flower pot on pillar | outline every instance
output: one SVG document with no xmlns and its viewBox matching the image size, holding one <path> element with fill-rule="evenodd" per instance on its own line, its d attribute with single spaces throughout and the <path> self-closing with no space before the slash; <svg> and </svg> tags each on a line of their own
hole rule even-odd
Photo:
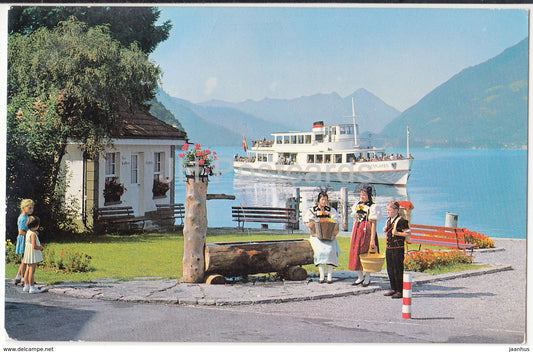
<svg viewBox="0 0 533 352">
<path fill-rule="evenodd" d="M 208 176 L 186 176 L 185 212 L 183 233 L 184 239 L 183 268 L 183 273 L 182 282 L 193 283 L 199 283 L 204 281 L 205 263 L 204 251 L 207 228 L 207 219 L 206 198 L 208 182 Z"/>
</svg>

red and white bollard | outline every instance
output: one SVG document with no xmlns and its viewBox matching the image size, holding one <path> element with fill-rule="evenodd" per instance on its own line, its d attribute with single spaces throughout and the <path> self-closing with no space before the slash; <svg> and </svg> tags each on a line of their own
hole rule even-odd
<svg viewBox="0 0 533 352">
<path fill-rule="evenodd" d="M 411 310 L 412 288 L 412 274 L 408 273 L 404 273 L 403 280 L 403 297 L 402 314 L 402 318 L 405 319 L 411 319 Z"/>
</svg>

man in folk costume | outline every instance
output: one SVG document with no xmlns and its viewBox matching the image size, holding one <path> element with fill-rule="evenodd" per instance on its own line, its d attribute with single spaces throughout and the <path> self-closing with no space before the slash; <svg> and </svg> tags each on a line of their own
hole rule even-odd
<svg viewBox="0 0 533 352">
<path fill-rule="evenodd" d="M 409 239 L 410 231 L 408 221 L 399 216 L 399 210 L 400 206 L 398 202 L 394 201 L 388 204 L 387 208 L 388 218 L 385 226 L 383 230 L 386 234 L 387 238 L 387 247 L 386 252 L 387 270 L 391 286 L 391 290 L 383 294 L 386 296 L 390 296 L 393 298 L 402 298 L 403 284 L 403 273 L 404 269 L 403 265 L 404 259 L 404 242 Z"/>
</svg>

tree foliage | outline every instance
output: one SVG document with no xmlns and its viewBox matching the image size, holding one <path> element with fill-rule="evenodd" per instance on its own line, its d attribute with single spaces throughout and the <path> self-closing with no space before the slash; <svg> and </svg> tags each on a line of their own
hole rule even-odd
<svg viewBox="0 0 533 352">
<path fill-rule="evenodd" d="M 16 203 L 22 198 L 34 199 L 48 229 L 58 231 L 64 229 L 64 201 L 61 197 L 66 182 L 61 177 L 61 165 L 68 141 L 79 142 L 86 153 L 93 156 L 102 151 L 119 125 L 118 115 L 120 110 L 145 103 L 154 97 L 161 71 L 134 42 L 128 49 L 111 37 L 109 26 L 90 27 L 72 17 L 52 29 L 41 27 L 28 35 L 10 34 L 8 41 L 8 123 L 7 164 L 8 226 L 14 225 L 18 210 Z"/>
<path fill-rule="evenodd" d="M 53 29 L 62 21 L 66 20 L 72 16 L 92 27 L 100 25 L 108 25 L 112 37 L 128 48 L 135 41 L 144 53 L 152 53 L 159 43 L 167 39 L 172 26 L 169 20 L 160 25 L 156 25 L 161 11 L 154 7 L 125 7 L 93 6 L 89 7 L 79 6 L 46 7 L 38 6 L 31 6 L 27 7 L 17 6 L 11 8 L 9 15 L 8 34 L 18 33 L 24 35 L 28 35 L 41 28 Z"/>
</svg>

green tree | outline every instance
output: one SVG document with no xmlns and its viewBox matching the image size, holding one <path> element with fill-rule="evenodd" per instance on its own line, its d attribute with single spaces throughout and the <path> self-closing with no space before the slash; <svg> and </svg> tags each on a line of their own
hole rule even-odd
<svg viewBox="0 0 533 352">
<path fill-rule="evenodd" d="M 72 18 L 51 29 L 41 27 L 29 35 L 13 34 L 8 37 L 8 110 L 7 177 L 8 227 L 14 225 L 18 210 L 17 203 L 21 198 L 31 198 L 35 200 L 48 230 L 56 234 L 65 227 L 62 191 L 65 181 L 61 179 L 61 165 L 68 142 L 79 142 L 85 152 L 93 156 L 102 151 L 120 125 L 119 110 L 132 109 L 149 101 L 154 97 L 161 71 L 135 43 L 126 48 L 112 38 L 108 26 L 89 27 L 84 23 Z"/>
<path fill-rule="evenodd" d="M 160 25 L 156 25 L 162 11 L 154 7 L 141 7 L 77 6 L 48 7 L 38 6 L 15 6 L 10 9 L 8 19 L 8 34 L 16 33 L 28 35 L 43 27 L 51 29 L 57 26 L 59 22 L 64 21 L 73 16 L 91 27 L 99 25 L 109 25 L 110 33 L 113 38 L 121 42 L 124 46 L 128 47 L 136 41 L 144 53 L 152 53 L 159 43 L 166 40 L 172 27 L 172 23 L 168 20 Z"/>
</svg>

